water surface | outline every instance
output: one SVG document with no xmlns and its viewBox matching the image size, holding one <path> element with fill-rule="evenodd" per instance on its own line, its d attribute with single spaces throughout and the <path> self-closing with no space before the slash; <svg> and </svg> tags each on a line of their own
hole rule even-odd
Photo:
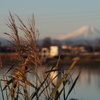
<svg viewBox="0 0 100 100">
<path fill-rule="evenodd" d="M 94 67 L 90 66 L 84 66 L 84 69 L 82 71 L 80 76 L 74 89 L 70 95 L 69 94 L 69 98 L 77 98 L 79 100 L 100 100 L 100 66 L 92 66 Z M 80 66 L 76 66 L 73 72 L 73 79 L 78 75 L 80 68 Z M 1 76 L 6 72 L 7 68 L 4 68 L 0 69 L 0 76 Z M 30 81 L 31 79 L 32 78 L 32 80 L 34 80 L 33 78 L 34 77 L 30 77 Z M 52 72 L 51 76 L 54 75 Z M 50 67 L 47 67 L 47 71 L 48 69 Z M 58 78 L 59 80 L 59 77 Z"/>
</svg>

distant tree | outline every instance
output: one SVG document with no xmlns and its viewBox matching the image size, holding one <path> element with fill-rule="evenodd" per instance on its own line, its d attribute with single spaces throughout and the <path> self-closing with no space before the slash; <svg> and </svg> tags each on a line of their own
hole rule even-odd
<svg viewBox="0 0 100 100">
<path fill-rule="evenodd" d="M 96 43 L 99 47 L 100 45 L 100 38 L 99 38 L 96 40 Z"/>
<path fill-rule="evenodd" d="M 0 43 L 0 53 L 1 51 L 1 41 Z"/>
<path fill-rule="evenodd" d="M 94 52 L 94 49 L 92 45 L 90 44 L 89 44 L 85 46 L 85 49 L 89 52 Z"/>
<path fill-rule="evenodd" d="M 99 37 L 96 41 L 96 45 L 95 50 L 96 52 L 100 52 L 100 39 Z"/>
<path fill-rule="evenodd" d="M 58 40 L 54 39 L 52 42 L 52 45 L 59 46 L 60 47 L 61 46 L 61 42 Z"/>
<path fill-rule="evenodd" d="M 69 45 L 67 46 L 72 45 L 73 45 L 73 42 L 69 40 L 66 40 L 65 43 L 65 45 Z"/>
<path fill-rule="evenodd" d="M 2 44 L 0 41 L 0 46 L 1 48 L 1 44 Z"/>
<path fill-rule="evenodd" d="M 51 38 L 49 37 L 45 37 L 47 38 L 44 38 L 42 45 L 42 47 L 45 47 L 49 48 L 52 44 Z"/>
<path fill-rule="evenodd" d="M 100 46 L 96 46 L 95 49 L 96 52 L 100 52 Z"/>
</svg>

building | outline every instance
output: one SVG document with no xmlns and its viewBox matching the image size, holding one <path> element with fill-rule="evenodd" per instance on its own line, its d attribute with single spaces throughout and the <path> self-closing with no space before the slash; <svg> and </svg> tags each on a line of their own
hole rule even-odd
<svg viewBox="0 0 100 100">
<path fill-rule="evenodd" d="M 56 56 L 59 56 L 60 52 L 61 54 L 61 49 L 57 46 L 50 46 L 50 48 L 45 48 L 47 47 L 43 48 L 45 47 L 41 48 L 40 54 L 41 58 L 45 59 L 50 58 L 52 58 Z"/>
<path fill-rule="evenodd" d="M 58 46 L 50 46 L 50 57 L 58 56 L 59 54 L 59 50 Z"/>
</svg>

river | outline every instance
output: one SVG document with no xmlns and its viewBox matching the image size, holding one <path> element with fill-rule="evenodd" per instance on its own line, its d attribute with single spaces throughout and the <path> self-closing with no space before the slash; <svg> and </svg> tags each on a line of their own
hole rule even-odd
<svg viewBox="0 0 100 100">
<path fill-rule="evenodd" d="M 79 100 L 100 100 L 100 66 L 92 66 L 94 67 L 90 66 L 83 66 L 83 71 L 82 69 L 81 74 L 72 92 L 69 96 L 69 100 L 71 98 L 75 98 Z M 73 79 L 78 75 L 80 68 L 80 66 L 75 66 L 73 73 L 73 77 L 74 75 Z M 5 72 L 6 68 L 2 68 L 0 71 L 0 76 Z M 47 67 L 47 70 L 49 67 L 51 66 Z M 54 76 L 53 72 L 51 75 L 53 74 Z M 59 77 L 58 78 L 59 80 Z"/>
</svg>

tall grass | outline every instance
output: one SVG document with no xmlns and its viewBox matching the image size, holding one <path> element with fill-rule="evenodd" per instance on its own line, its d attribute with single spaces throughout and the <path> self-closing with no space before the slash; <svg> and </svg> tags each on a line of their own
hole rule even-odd
<svg viewBox="0 0 100 100">
<path fill-rule="evenodd" d="M 69 95 L 73 89 L 76 83 L 76 82 L 80 75 L 80 72 L 79 74 L 76 78 L 72 84 L 70 84 L 70 89 L 69 87 L 66 94 L 66 86 L 69 86 L 69 81 L 71 80 L 71 76 L 70 74 L 78 59 L 74 59 L 73 63 L 69 67 L 64 73 L 64 69 L 62 69 L 59 71 L 58 71 L 58 67 L 60 59 L 59 57 L 56 63 L 56 65 L 52 66 L 53 67 L 48 70 L 44 70 L 46 69 L 42 66 L 41 59 L 39 56 L 39 54 L 36 41 L 38 37 L 38 35 L 35 25 L 34 15 L 32 15 L 32 18 L 28 19 L 28 26 L 23 22 L 19 16 L 15 14 L 14 17 L 9 11 L 10 18 L 9 16 L 9 21 L 7 24 L 7 25 L 11 30 L 11 34 L 5 33 L 11 38 L 13 46 L 16 51 L 18 55 L 18 59 L 17 57 L 18 62 L 14 64 L 14 62 L 12 65 L 3 76 L 3 77 L 0 82 L 0 85 L 2 100 L 60 100 L 60 99 L 63 94 L 63 100 L 67 100 Z M 50 77 L 50 75 L 53 71 L 55 74 L 55 70 L 59 72 L 55 75 L 56 76 Z M 59 76 L 57 75 L 62 74 L 62 77 L 56 82 L 53 81 Z M 8 72 L 9 74 L 11 70 L 14 73 L 9 76 L 8 77 Z M 19 23 L 18 27 L 15 20 L 15 19 L 16 18 Z M 33 77 L 34 80 L 33 81 L 28 78 Z M 21 33 L 25 34 L 23 35 L 25 36 L 21 36 Z"/>
</svg>

